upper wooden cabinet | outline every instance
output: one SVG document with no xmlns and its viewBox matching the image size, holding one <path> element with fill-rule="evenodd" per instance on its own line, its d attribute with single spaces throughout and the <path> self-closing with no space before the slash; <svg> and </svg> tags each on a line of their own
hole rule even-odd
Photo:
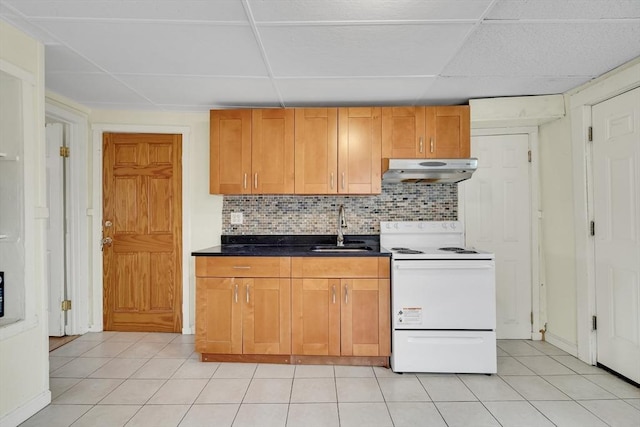
<svg viewBox="0 0 640 427">
<path fill-rule="evenodd" d="M 380 166 L 381 162 L 381 109 L 377 107 L 360 107 L 356 108 L 322 108 L 296 109 L 295 122 L 296 175 L 295 180 L 295 194 L 378 194 L 381 190 Z"/>
<path fill-rule="evenodd" d="M 338 193 L 351 194 L 379 194 L 381 190 L 381 107 L 350 107 L 348 108 L 339 108 L 338 115 Z"/>
<path fill-rule="evenodd" d="M 470 154 L 470 113 L 469 106 L 449 106 L 421 107 L 382 107 L 382 158 L 468 158 Z"/>
<path fill-rule="evenodd" d="M 337 122 L 338 108 L 297 108 L 295 112 L 295 194 L 337 194 L 338 155 L 338 126 Z"/>
<path fill-rule="evenodd" d="M 379 194 L 381 190 L 381 158 L 467 158 L 470 154 L 470 111 L 468 106 L 419 107 L 363 107 L 227 110 L 211 110 L 210 115 L 210 194 Z"/>
<path fill-rule="evenodd" d="M 290 194 L 294 192 L 294 111 L 290 109 L 259 109 L 257 110 L 212 110 L 210 114 L 210 194 Z"/>
<path fill-rule="evenodd" d="M 210 115 L 210 194 L 251 194 L 251 188 L 247 185 L 251 174 L 251 110 L 211 110 Z"/>
</svg>

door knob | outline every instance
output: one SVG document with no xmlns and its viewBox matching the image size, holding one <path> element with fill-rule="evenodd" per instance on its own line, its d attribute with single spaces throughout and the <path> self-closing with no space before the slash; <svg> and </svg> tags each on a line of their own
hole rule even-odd
<svg viewBox="0 0 640 427">
<path fill-rule="evenodd" d="M 101 240 L 101 249 L 104 249 L 104 246 L 111 246 L 111 245 L 113 241 L 111 237 L 106 237 Z"/>
</svg>

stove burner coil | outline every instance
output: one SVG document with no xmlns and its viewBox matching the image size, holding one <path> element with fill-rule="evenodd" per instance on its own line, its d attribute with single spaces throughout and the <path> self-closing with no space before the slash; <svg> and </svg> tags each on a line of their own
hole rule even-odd
<svg viewBox="0 0 640 427">
<path fill-rule="evenodd" d="M 439 250 L 453 252 L 457 254 L 476 254 L 477 252 L 478 251 L 455 247 L 442 247 L 444 248 L 439 248 Z"/>
<path fill-rule="evenodd" d="M 398 247 L 394 247 L 396 248 L 392 248 L 391 250 L 398 253 L 399 254 L 422 254 L 424 253 L 423 251 L 408 249 L 410 248 Z"/>
</svg>

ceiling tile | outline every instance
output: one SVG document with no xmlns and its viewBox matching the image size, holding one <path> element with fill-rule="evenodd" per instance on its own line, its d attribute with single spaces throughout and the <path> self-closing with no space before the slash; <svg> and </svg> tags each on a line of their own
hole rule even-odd
<svg viewBox="0 0 640 427">
<path fill-rule="evenodd" d="M 102 0 L 2 0 L 27 16 L 32 17 L 111 19 L 179 20 L 218 21 L 235 21 L 248 22 L 241 0 L 217 0 L 213 1 L 191 0 L 177 0 L 169 1 L 147 0 L 125 1 Z"/>
<path fill-rule="evenodd" d="M 320 21 L 351 21 L 374 20 L 462 20 L 479 19 L 492 0 L 342 0 L 281 0 L 277 1 L 269 0 L 247 0 L 256 21 L 277 22 L 303 21 L 307 22 Z"/>
<path fill-rule="evenodd" d="M 465 45 L 441 74 L 448 76 L 597 76 L 640 55 L 640 22 L 628 22 L 622 21 L 617 23 L 591 23 L 501 24 L 484 24 L 472 34 Z"/>
<path fill-rule="evenodd" d="M 126 104 L 128 103 L 152 105 L 149 101 L 109 75 L 103 74 L 77 73 L 48 73 L 46 76 L 46 85 L 47 89 L 57 93 L 62 94 L 81 103 L 88 104 L 94 102 L 100 102 Z"/>
<path fill-rule="evenodd" d="M 589 80 L 589 77 L 581 76 L 582 77 L 559 78 L 551 78 L 497 77 L 439 77 L 418 100 L 418 103 L 428 104 L 457 103 L 467 103 L 469 99 L 514 96 L 561 94 L 582 84 Z"/>
<path fill-rule="evenodd" d="M 48 73 L 69 72 L 92 73 L 99 73 L 101 70 L 81 56 L 77 54 L 65 46 L 59 45 L 45 45 L 45 59 L 46 69 Z"/>
<path fill-rule="evenodd" d="M 131 73 L 252 76 L 265 76 L 267 72 L 252 31 L 249 26 L 221 25 L 194 23 L 164 23 L 80 22 L 61 20 L 53 21 L 37 21 L 45 28 L 55 33 L 61 41 L 107 71 L 114 73 Z"/>
<path fill-rule="evenodd" d="M 386 105 L 412 105 L 417 97 L 433 84 L 434 77 L 423 77 L 419 78 L 378 78 L 356 79 L 345 78 L 327 79 L 276 79 L 276 84 L 284 100 L 285 106 L 289 107 L 302 106 L 323 106 L 330 105 L 339 106 L 363 104 Z"/>
<path fill-rule="evenodd" d="M 156 104 L 161 104 L 201 106 L 201 112 L 215 107 L 262 106 L 280 106 L 279 99 L 270 80 L 266 78 L 222 78 L 159 76 L 131 75 L 118 75 L 117 77 L 146 97 Z"/>
<path fill-rule="evenodd" d="M 640 18 L 640 0 L 634 0 L 544 0 L 528 1 L 516 0 L 499 0 L 487 16 L 487 19 L 562 19 L 595 19 L 618 18 Z"/>
<path fill-rule="evenodd" d="M 269 63 L 276 77 L 314 76 L 318 77 L 335 76 L 421 76 L 438 74 L 459 47 L 472 26 L 467 24 L 431 25 L 384 25 L 338 26 L 263 27 L 259 29 Z"/>
</svg>

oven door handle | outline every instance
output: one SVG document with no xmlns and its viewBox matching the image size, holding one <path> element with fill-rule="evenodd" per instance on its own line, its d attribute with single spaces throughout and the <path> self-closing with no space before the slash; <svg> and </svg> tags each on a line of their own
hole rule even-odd
<svg viewBox="0 0 640 427">
<path fill-rule="evenodd" d="M 454 263 L 449 262 L 445 263 L 435 263 L 428 261 L 429 262 L 424 262 L 408 264 L 396 262 L 393 263 L 393 268 L 400 270 L 431 270 L 454 269 L 492 269 L 496 267 L 493 263 L 468 261 L 457 261 Z"/>
</svg>

